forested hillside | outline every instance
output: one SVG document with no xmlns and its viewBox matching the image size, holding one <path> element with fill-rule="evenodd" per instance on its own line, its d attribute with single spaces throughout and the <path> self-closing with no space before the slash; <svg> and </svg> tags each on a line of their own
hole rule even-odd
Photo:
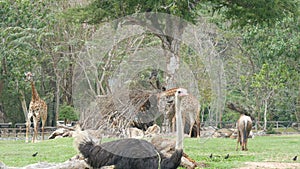
<svg viewBox="0 0 300 169">
<path fill-rule="evenodd" d="M 98 59 L 92 61 L 95 65 L 94 80 L 88 82 L 95 98 L 101 98 L 115 92 L 110 87 L 115 85 L 112 76 L 120 76 L 125 72 L 115 73 L 135 54 L 141 54 L 140 60 L 147 59 L 153 57 L 142 52 L 144 48 L 154 48 L 158 51 L 147 52 L 153 54 L 158 53 L 166 65 L 166 70 L 161 70 L 157 72 L 161 84 L 168 88 L 177 86 L 179 67 L 187 68 L 191 71 L 198 90 L 192 94 L 197 96 L 201 104 L 201 121 L 212 121 L 217 125 L 222 121 L 234 122 L 237 118 L 237 112 L 230 109 L 228 105 L 233 104 L 247 112 L 258 121 L 289 121 L 300 122 L 300 25 L 299 12 L 300 8 L 298 0 L 275 1 L 260 0 L 246 1 L 248 0 L 230 1 L 205 0 L 177 1 L 172 0 L 160 1 L 152 0 L 126 1 L 76 0 L 72 1 L 64 0 L 43 0 L 39 1 L 23 0 L 14 1 L 8 0 L 1 0 L 0 5 L 0 15 L 2 19 L 0 26 L 1 43 L 0 48 L 0 123 L 6 122 L 19 123 L 25 122 L 28 106 L 31 99 L 31 90 L 30 83 L 24 81 L 24 73 L 29 71 L 34 73 L 35 86 L 41 98 L 45 100 L 48 106 L 47 126 L 56 126 L 56 121 L 65 119 L 76 120 L 80 117 L 82 109 L 77 109 L 76 102 L 80 102 L 74 93 L 75 84 L 79 83 L 77 68 L 90 57 L 86 47 L 94 48 L 97 36 L 105 37 L 106 23 L 112 23 L 113 27 L 117 27 L 122 24 L 129 25 L 145 26 L 150 30 L 124 38 L 105 51 L 96 51 Z M 149 83 L 149 77 L 155 67 L 146 67 L 130 80 L 130 87 L 145 90 L 156 90 Z M 188 29 L 190 24 L 197 29 L 198 35 L 203 34 L 208 43 L 199 41 L 197 45 L 203 47 L 202 53 L 197 52 L 188 42 L 180 41 L 185 37 L 177 36 Z M 142 19 L 125 18 L 126 23 L 115 22 L 118 18 L 146 13 Z M 161 20 L 162 15 L 156 16 L 157 13 L 169 14 L 185 20 L 179 22 L 168 15 L 166 20 Z M 98 45 L 110 42 L 114 37 L 101 39 Z M 188 81 L 179 84 L 190 85 Z M 74 112 L 70 116 L 66 112 Z"/>
</svg>

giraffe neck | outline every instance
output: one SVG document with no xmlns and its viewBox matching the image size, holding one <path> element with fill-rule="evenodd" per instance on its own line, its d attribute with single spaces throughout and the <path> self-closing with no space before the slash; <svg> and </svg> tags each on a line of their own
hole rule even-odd
<svg viewBox="0 0 300 169">
<path fill-rule="evenodd" d="M 174 96 L 178 88 L 173 88 L 168 90 L 167 90 L 163 92 L 162 92 L 160 96 Z"/>
<path fill-rule="evenodd" d="M 31 80 L 32 94 L 32 101 L 39 100 L 40 98 L 35 88 L 34 82 L 32 81 Z"/>
<path fill-rule="evenodd" d="M 181 105 L 181 98 L 179 98 L 179 97 L 175 95 L 175 111 L 176 125 L 176 129 L 177 135 L 176 140 L 176 144 L 175 148 L 178 149 L 183 149 L 183 124 L 182 120 Z"/>
</svg>

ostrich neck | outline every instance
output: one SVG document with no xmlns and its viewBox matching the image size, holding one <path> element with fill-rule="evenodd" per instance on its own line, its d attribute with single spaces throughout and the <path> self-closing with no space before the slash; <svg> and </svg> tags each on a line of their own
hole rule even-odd
<svg viewBox="0 0 300 169">
<path fill-rule="evenodd" d="M 176 147 L 174 148 L 179 149 L 183 149 L 183 128 L 181 108 L 181 98 L 180 98 L 177 96 L 175 96 L 175 110 L 176 126 L 177 135 L 176 140 Z"/>
</svg>

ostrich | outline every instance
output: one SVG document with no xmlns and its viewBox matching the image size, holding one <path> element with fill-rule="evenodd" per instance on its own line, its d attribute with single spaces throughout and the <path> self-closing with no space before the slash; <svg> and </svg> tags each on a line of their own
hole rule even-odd
<svg viewBox="0 0 300 169">
<path fill-rule="evenodd" d="M 183 154 L 183 136 L 182 117 L 180 108 L 180 104 L 181 98 L 188 95 L 187 90 L 183 88 L 177 88 L 175 95 L 175 103 L 176 119 L 177 133 L 175 151 L 169 158 L 165 157 L 162 153 L 157 150 L 154 145 L 149 142 L 148 141 L 130 138 L 114 141 L 109 142 L 101 144 L 96 144 L 88 134 L 84 131 L 77 130 L 74 134 L 75 139 L 74 141 L 74 145 L 84 157 L 89 165 L 94 168 L 100 168 L 104 166 L 113 166 L 117 169 L 142 169 L 140 168 L 155 169 L 159 168 L 162 169 L 176 169 L 180 165 Z M 163 97 L 168 95 L 167 90 L 160 95 Z"/>
</svg>

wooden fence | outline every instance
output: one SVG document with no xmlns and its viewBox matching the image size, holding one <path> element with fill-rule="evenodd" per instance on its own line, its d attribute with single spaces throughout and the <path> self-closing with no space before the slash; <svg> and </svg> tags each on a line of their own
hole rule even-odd
<svg viewBox="0 0 300 169">
<path fill-rule="evenodd" d="M 297 131 L 300 132 L 300 123 L 291 121 L 267 121 L 267 127 L 272 126 L 272 128 L 277 129 L 281 128 L 284 129 L 292 128 Z M 201 124 L 202 127 L 206 126 L 216 126 L 217 123 L 218 127 L 219 127 L 221 123 L 222 128 L 235 128 L 236 126 L 236 122 L 216 122 L 214 121 L 210 122 L 206 121 L 202 123 Z M 262 122 L 261 120 L 258 124 L 257 121 L 253 121 L 253 127 L 260 126 L 260 128 L 262 128 L 264 124 L 263 120 Z"/>
<path fill-rule="evenodd" d="M 21 139 L 25 139 L 26 135 L 26 127 L 25 123 L 17 123 L 13 126 L 12 127 L 12 123 L 0 123 L 0 138 L 10 138 Z M 44 131 L 45 139 L 54 131 L 56 130 L 56 127 L 52 127 L 48 126 L 44 128 Z M 30 139 L 33 135 L 33 129 L 31 126 L 29 133 L 29 134 Z M 39 127 L 38 132 L 38 136 L 42 137 L 41 127 Z"/>
<path fill-rule="evenodd" d="M 21 139 L 25 139 L 26 135 L 26 127 L 25 123 L 17 123 L 13 126 L 12 127 L 12 123 L 0 123 L 0 139 L 8 138 Z M 285 129 L 292 128 L 297 131 L 300 132 L 300 123 L 296 122 L 286 121 L 268 121 L 268 126 L 272 125 L 273 128 L 281 128 Z M 47 126 L 44 131 L 45 137 L 45 139 L 54 131 L 58 128 L 54 127 Z M 222 122 L 222 127 L 225 128 L 235 128 L 235 122 Z M 207 126 L 213 126 L 217 123 L 213 122 L 204 122 L 203 124 L 202 122 L 202 127 Z M 29 134 L 30 139 L 33 135 L 33 129 L 31 126 L 29 133 Z M 41 131 L 41 127 L 39 127 L 38 135 L 40 138 L 42 134 Z M 260 122 L 259 126 L 263 126 L 263 122 Z M 253 127 L 254 125 L 255 127 L 255 121 L 254 123 Z"/>
</svg>

